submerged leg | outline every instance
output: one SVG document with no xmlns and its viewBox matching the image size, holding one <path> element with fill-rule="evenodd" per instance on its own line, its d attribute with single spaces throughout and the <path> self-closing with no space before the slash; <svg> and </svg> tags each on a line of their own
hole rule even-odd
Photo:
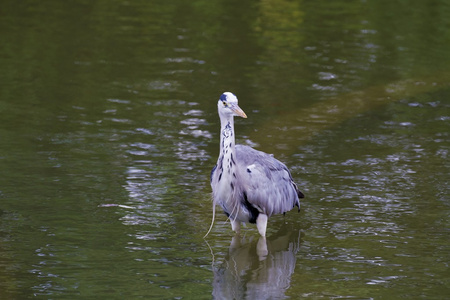
<svg viewBox="0 0 450 300">
<path fill-rule="evenodd" d="M 259 232 L 262 237 L 265 237 L 267 225 L 268 217 L 267 215 L 260 213 L 257 218 L 256 223 L 257 227 Z"/>
<path fill-rule="evenodd" d="M 267 256 L 268 254 L 268 249 L 267 244 L 266 237 L 260 237 L 257 243 L 257 254 L 259 258 L 260 261 L 264 260 Z"/>
<path fill-rule="evenodd" d="M 230 219 L 231 224 L 232 228 L 232 230 L 238 234 L 240 233 L 240 223 L 239 221 Z"/>
</svg>

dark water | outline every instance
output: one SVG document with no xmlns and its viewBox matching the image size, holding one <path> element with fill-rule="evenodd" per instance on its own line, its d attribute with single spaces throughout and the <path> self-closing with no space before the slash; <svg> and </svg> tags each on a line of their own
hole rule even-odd
<svg viewBox="0 0 450 300">
<path fill-rule="evenodd" d="M 177 299 L 338 299 L 442 299 L 450 294 L 449 255 L 450 45 L 450 1 L 170 1 L 3 1 L 0 13 L 0 299 L 146 298 Z M 267 244 L 260 240 L 255 226 L 247 226 L 240 238 L 233 235 L 224 215 L 219 214 L 209 238 L 203 239 L 211 219 L 209 173 L 218 155 L 219 126 L 215 103 L 224 90 L 236 93 L 249 118 L 236 120 L 237 141 L 273 154 L 291 168 L 292 174 L 305 195 L 300 213 L 292 212 L 269 219 Z M 266 256 L 260 254 L 264 244 L 270 253 Z"/>
</svg>

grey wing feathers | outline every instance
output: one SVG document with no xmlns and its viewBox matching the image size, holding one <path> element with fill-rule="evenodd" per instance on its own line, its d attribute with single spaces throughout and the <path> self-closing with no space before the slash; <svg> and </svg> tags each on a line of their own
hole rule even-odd
<svg viewBox="0 0 450 300">
<path fill-rule="evenodd" d="M 259 211 L 269 215 L 284 213 L 290 210 L 295 206 L 300 207 L 299 198 L 303 198 L 303 194 L 298 189 L 294 182 L 290 173 L 286 166 L 272 156 L 247 146 L 239 145 L 235 145 L 237 170 L 239 175 L 239 184 L 240 192 L 246 196 L 249 203 L 256 207 Z"/>
</svg>

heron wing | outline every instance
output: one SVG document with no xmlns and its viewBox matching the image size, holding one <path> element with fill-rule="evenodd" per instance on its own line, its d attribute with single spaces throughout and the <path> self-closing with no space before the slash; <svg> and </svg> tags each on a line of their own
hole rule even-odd
<svg viewBox="0 0 450 300">
<path fill-rule="evenodd" d="M 303 194 L 297 188 L 287 167 L 282 163 L 270 155 L 247 146 L 240 145 L 236 145 L 235 149 L 236 153 L 236 161 L 238 177 L 238 187 L 244 198 L 261 212 L 269 216 L 276 214 L 284 213 L 290 210 L 295 206 L 300 207 L 299 198 L 303 198 Z"/>
</svg>

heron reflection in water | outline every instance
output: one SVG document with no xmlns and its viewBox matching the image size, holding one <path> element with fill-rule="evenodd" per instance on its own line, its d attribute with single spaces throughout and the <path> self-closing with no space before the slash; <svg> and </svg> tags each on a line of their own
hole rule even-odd
<svg viewBox="0 0 450 300">
<path fill-rule="evenodd" d="M 247 117 L 243 110 L 238 105 L 238 98 L 230 92 L 224 92 L 218 102 L 218 112 L 221 124 L 220 147 L 220 154 L 218 160 L 211 173 L 210 180 L 213 192 L 213 216 L 211 225 L 206 237 L 214 224 L 215 205 L 219 204 L 229 218 L 233 231 L 240 233 L 241 223 L 255 223 L 261 236 L 265 238 L 268 218 L 275 214 L 283 214 L 297 206 L 300 211 L 300 203 L 299 199 L 304 197 L 303 193 L 297 188 L 287 167 L 273 156 L 244 145 L 235 145 L 234 116 Z"/>
<path fill-rule="evenodd" d="M 214 299 L 282 299 L 286 298 L 286 293 L 291 285 L 291 278 L 295 269 L 297 257 L 296 255 L 300 248 L 301 232 L 288 228 L 284 225 L 280 229 L 278 233 L 272 235 L 268 238 L 260 237 L 258 241 L 252 241 L 238 235 L 234 236 L 230 246 L 229 251 L 222 262 L 213 267 L 214 278 L 212 295 Z"/>
</svg>

